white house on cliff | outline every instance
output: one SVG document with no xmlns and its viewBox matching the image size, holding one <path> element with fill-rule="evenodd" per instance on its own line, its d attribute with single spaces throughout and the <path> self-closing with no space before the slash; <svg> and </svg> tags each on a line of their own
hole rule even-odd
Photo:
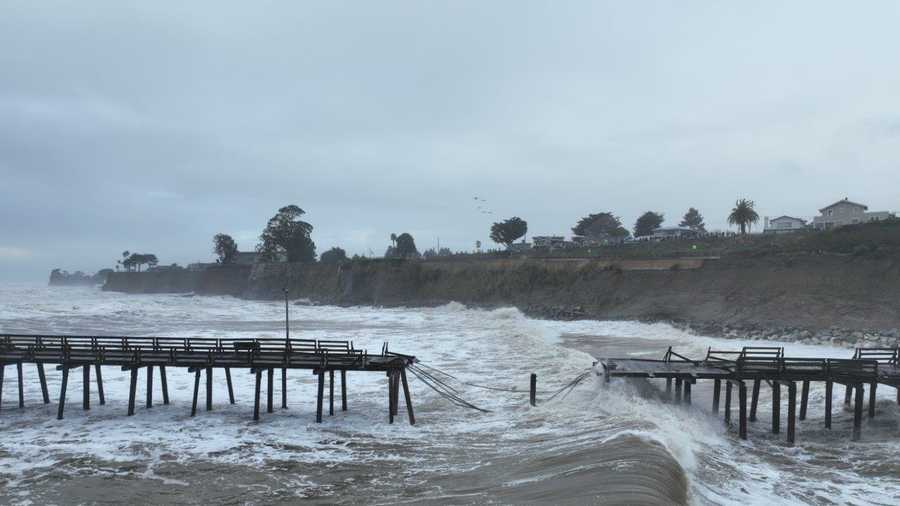
<svg viewBox="0 0 900 506">
<path fill-rule="evenodd" d="M 857 224 L 888 219 L 894 216 L 892 213 L 886 211 L 874 212 L 868 212 L 868 206 L 850 201 L 846 198 L 820 209 L 820 216 L 813 217 L 813 227 L 818 230 L 826 230 L 847 225 Z"/>
</svg>

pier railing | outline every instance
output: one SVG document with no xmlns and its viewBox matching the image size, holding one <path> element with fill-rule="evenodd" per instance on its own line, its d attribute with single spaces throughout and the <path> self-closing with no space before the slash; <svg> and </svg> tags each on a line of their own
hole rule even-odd
<svg viewBox="0 0 900 506">
<path fill-rule="evenodd" d="M 805 420 L 810 382 L 824 382 L 826 387 L 825 410 L 825 427 L 831 428 L 831 400 L 834 383 L 846 386 L 845 404 L 850 405 L 855 391 L 853 439 L 859 439 L 865 385 L 869 387 L 869 417 L 875 417 L 875 392 L 879 384 L 897 388 L 897 400 L 900 405 L 900 348 L 858 348 L 850 358 L 787 357 L 782 347 L 745 347 L 739 350 L 715 350 L 709 348 L 704 360 L 693 360 L 674 351 L 670 347 L 661 360 L 623 358 L 600 360 L 607 382 L 613 377 L 650 379 L 661 378 L 666 380 L 666 395 L 672 399 L 674 381 L 674 399 L 676 403 L 690 404 L 693 385 L 699 380 L 714 380 L 713 411 L 719 412 L 721 386 L 725 383 L 726 422 L 730 422 L 731 389 L 736 386 L 739 392 L 741 437 L 747 437 L 747 414 L 750 421 L 755 421 L 760 388 L 763 381 L 772 387 L 773 394 L 773 432 L 779 432 L 781 395 L 781 386 L 788 386 L 788 442 L 794 443 L 796 383 L 802 384 L 799 420 Z M 745 406 L 747 382 L 753 382 L 751 407 L 748 413 Z"/>
<path fill-rule="evenodd" d="M 330 382 L 330 413 L 334 411 L 334 373 L 340 372 L 342 383 L 342 408 L 346 409 L 346 373 L 351 372 L 380 372 L 388 374 L 390 422 L 397 415 L 398 393 L 402 382 L 405 396 L 409 399 L 405 369 L 417 361 L 415 356 L 389 352 L 385 343 L 380 354 L 369 354 L 366 350 L 356 348 L 353 341 L 320 339 L 255 338 L 157 337 L 0 334 L 0 388 L 6 364 L 17 365 L 20 407 L 25 404 L 22 390 L 22 363 L 36 363 L 45 404 L 49 402 L 44 369 L 45 364 L 55 365 L 63 373 L 58 416 L 62 419 L 69 369 L 82 368 L 84 376 L 84 408 L 89 409 L 88 388 L 91 365 L 95 368 L 100 404 L 104 403 L 100 366 L 118 366 L 132 373 L 128 415 L 134 414 L 134 401 L 138 369 L 145 369 L 147 376 L 147 405 L 152 407 L 152 381 L 154 368 L 159 368 L 164 404 L 169 404 L 165 367 L 182 367 L 195 374 L 194 402 L 191 415 L 196 414 L 200 373 L 205 370 L 207 379 L 207 410 L 212 410 L 212 373 L 215 368 L 224 369 L 231 403 L 234 399 L 230 370 L 234 368 L 247 368 L 256 374 L 256 393 L 254 419 L 259 418 L 261 372 L 267 372 L 268 391 L 267 410 L 272 412 L 273 370 L 282 369 L 282 407 L 286 407 L 287 369 L 308 369 L 319 376 L 317 421 L 321 422 L 324 376 L 327 372 Z M 407 403 L 410 421 L 414 420 L 411 404 Z"/>
</svg>

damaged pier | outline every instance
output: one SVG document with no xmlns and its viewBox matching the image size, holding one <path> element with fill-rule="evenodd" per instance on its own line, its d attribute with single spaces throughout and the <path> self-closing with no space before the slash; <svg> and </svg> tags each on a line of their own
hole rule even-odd
<svg viewBox="0 0 900 506">
<path fill-rule="evenodd" d="M 869 387 L 868 404 L 868 417 L 875 417 L 876 391 L 879 384 L 897 389 L 897 401 L 900 405 L 900 351 L 896 348 L 858 348 L 850 359 L 833 359 L 798 357 L 786 357 L 782 347 L 745 347 L 738 351 L 708 350 L 706 357 L 700 360 L 693 360 L 675 352 L 670 348 L 661 360 L 639 359 L 604 359 L 600 361 L 607 383 L 612 377 L 655 379 L 666 379 L 666 394 L 675 404 L 691 404 L 692 386 L 701 380 L 713 381 L 712 411 L 719 414 L 722 386 L 725 385 L 724 406 L 724 421 L 730 426 L 732 419 L 733 390 L 737 389 L 738 431 L 741 438 L 746 439 L 748 422 L 756 422 L 760 388 L 764 382 L 772 391 L 772 432 L 778 434 L 781 430 L 782 387 L 787 388 L 787 443 L 794 444 L 796 436 L 796 422 L 806 420 L 810 383 L 815 382 L 825 383 L 825 428 L 831 429 L 833 388 L 835 384 L 845 386 L 845 404 L 849 406 L 853 403 L 853 419 L 852 440 L 858 440 L 861 434 L 865 389 Z M 797 408 L 797 384 L 801 385 L 799 414 Z M 748 407 L 748 387 L 751 389 Z"/>
<path fill-rule="evenodd" d="M 99 403 L 105 405 L 101 366 L 114 366 L 130 373 L 128 416 L 134 415 L 139 371 L 144 370 L 146 381 L 146 407 L 153 407 L 153 384 L 154 368 L 158 370 L 163 405 L 170 404 L 166 368 L 181 368 L 194 375 L 193 399 L 191 416 L 196 416 L 202 372 L 205 376 L 205 408 L 212 411 L 213 371 L 224 372 L 230 404 L 235 404 L 231 373 L 233 369 L 248 369 L 255 377 L 253 420 L 259 420 L 263 372 L 266 377 L 266 412 L 273 413 L 275 370 L 281 370 L 281 408 L 287 408 L 287 371 L 306 370 L 317 376 L 316 422 L 322 423 L 326 375 L 329 383 L 329 415 L 334 415 L 335 372 L 339 373 L 341 382 L 341 410 L 347 411 L 347 373 L 384 373 L 388 380 L 388 419 L 392 424 L 399 411 L 399 392 L 402 387 L 409 423 L 414 424 L 415 420 L 405 368 L 417 362 L 414 356 L 390 352 L 386 342 L 379 354 L 370 354 L 365 350 L 355 348 L 352 341 L 269 338 L 247 339 L 21 335 L 0 335 L 0 404 L 6 365 L 16 365 L 19 408 L 24 407 L 23 364 L 30 363 L 36 366 L 44 404 L 50 403 L 45 366 L 51 365 L 61 372 L 57 419 L 63 419 L 70 370 L 82 369 L 82 403 L 84 411 L 90 409 L 91 370 L 93 369 Z"/>
</svg>

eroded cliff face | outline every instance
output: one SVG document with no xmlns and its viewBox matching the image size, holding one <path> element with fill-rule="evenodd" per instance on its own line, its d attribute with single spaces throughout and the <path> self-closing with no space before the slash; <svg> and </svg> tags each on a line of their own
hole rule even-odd
<svg viewBox="0 0 900 506">
<path fill-rule="evenodd" d="M 102 290 L 129 293 L 193 293 L 205 295 L 225 295 L 242 296 L 247 290 L 251 266 L 226 266 L 218 268 L 212 268 L 201 272 L 182 269 L 178 270 L 142 272 L 114 272 L 109 275 Z"/>
<path fill-rule="evenodd" d="M 321 264 L 262 264 L 246 270 L 225 270 L 170 277 L 165 273 L 115 273 L 104 289 L 136 293 L 173 292 L 238 295 L 249 298 L 281 298 L 286 287 L 291 298 L 306 298 L 323 303 L 346 305 L 437 305 L 452 301 L 483 306 L 513 305 L 540 316 L 607 319 L 671 320 L 696 324 L 801 328 L 815 330 L 837 326 L 852 329 L 891 329 L 900 327 L 900 261 L 896 258 L 869 259 L 850 256 L 809 255 L 788 257 L 740 258 L 706 261 L 656 261 L 628 262 L 577 260 L 510 260 L 455 262 L 366 261 L 341 266 Z"/>
</svg>

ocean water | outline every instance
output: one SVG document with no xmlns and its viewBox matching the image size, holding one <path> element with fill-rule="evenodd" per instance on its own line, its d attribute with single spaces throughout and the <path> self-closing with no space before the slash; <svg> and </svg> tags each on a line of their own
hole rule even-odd
<svg viewBox="0 0 900 506">
<path fill-rule="evenodd" d="M 280 409 L 280 381 L 275 382 L 276 411 L 252 421 L 253 378 L 248 371 L 233 370 L 236 405 L 229 405 L 223 377 L 214 378 L 214 409 L 191 418 L 192 375 L 170 367 L 168 374 L 171 404 L 163 407 L 158 389 L 153 409 L 143 407 L 144 377 L 140 375 L 137 415 L 127 418 L 128 374 L 111 367 L 103 369 L 107 404 L 82 411 L 80 374 L 70 381 L 65 420 L 55 420 L 60 372 L 47 370 L 52 404 L 43 405 L 34 368 L 25 366 L 25 410 L 17 407 L 14 367 L 7 368 L 0 419 L 0 504 L 82 503 L 225 504 L 319 503 L 326 504 L 523 504 L 900 504 L 900 419 L 894 389 L 880 387 L 877 418 L 864 420 L 862 442 L 850 442 L 852 414 L 843 410 L 843 389 L 835 388 L 833 430 L 823 429 L 824 388 L 812 387 L 807 421 L 798 422 L 797 446 L 787 447 L 783 435 L 769 434 L 771 398 L 763 387 L 758 422 L 750 424 L 750 440 L 742 441 L 710 411 L 711 388 L 701 383 L 695 388 L 693 407 L 663 403 L 660 381 L 604 381 L 594 374 L 565 397 L 548 400 L 549 394 L 591 368 L 595 359 L 604 356 L 660 357 L 669 345 L 685 355 L 702 357 L 708 347 L 737 348 L 749 343 L 691 335 L 666 325 L 629 322 L 557 322 L 528 319 L 515 309 L 479 310 L 453 303 L 439 308 L 399 308 L 291 306 L 292 338 L 352 339 L 357 346 L 379 351 L 383 342 L 467 382 L 519 391 L 490 390 L 457 384 L 464 398 L 490 412 L 456 408 L 416 379 L 410 378 L 417 425 L 409 426 L 403 413 L 393 425 L 387 423 L 387 378 L 376 374 L 348 375 L 349 410 L 315 423 L 315 376 L 294 371 L 288 378 L 288 410 Z M 29 285 L 0 285 L 0 333 L 33 333 L 231 337 L 283 337 L 283 304 L 218 297 L 113 294 L 87 288 L 52 288 Z M 790 354 L 847 358 L 852 350 L 785 344 Z M 527 393 L 530 373 L 538 374 L 539 405 L 530 408 Z"/>
</svg>

